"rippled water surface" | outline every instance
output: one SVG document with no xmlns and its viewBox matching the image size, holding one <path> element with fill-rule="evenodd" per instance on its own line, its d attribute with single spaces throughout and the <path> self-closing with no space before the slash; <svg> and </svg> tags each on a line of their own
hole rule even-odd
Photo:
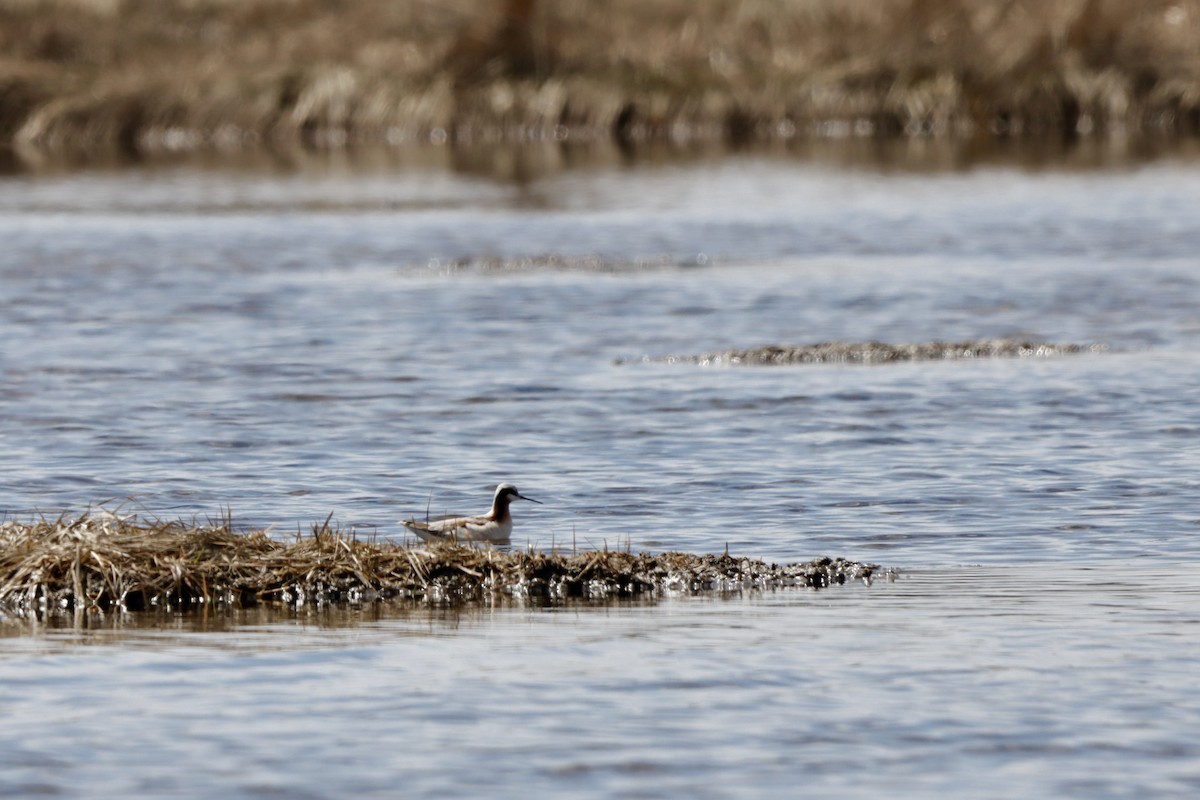
<svg viewBox="0 0 1200 800">
<path fill-rule="evenodd" d="M 1191 689 L 1200 652 L 1200 584 L 1193 569 L 1043 566 L 1028 569 L 976 568 L 909 571 L 893 583 L 726 598 L 676 598 L 652 605 L 535 609 L 308 612 L 286 619 L 259 613 L 219 625 L 196 620 L 137 630 L 46 631 L 0 642 L 0 791 L 6 796 L 367 797 L 566 794 L 601 797 L 893 796 L 898 797 L 1191 797 L 1200 789 L 1200 702 Z"/>
<path fill-rule="evenodd" d="M 759 796 L 765 791 L 907 796 L 1084 797 L 1192 796 L 1200 787 L 1200 713 L 1191 678 L 1200 648 L 1195 564 L 1200 547 L 1200 168 L 1182 159 L 1086 171 L 993 167 L 941 172 L 832 168 L 795 159 L 744 156 L 685 163 L 562 169 L 511 182 L 440 168 L 233 170 L 164 167 L 0 177 L 0 509 L 9 519 L 80 511 L 96 503 L 166 518 L 215 516 L 229 506 L 237 523 L 295 531 L 327 517 L 368 536 L 399 537 L 401 516 L 485 510 L 495 483 L 510 479 L 545 506 L 517 506 L 516 543 L 721 551 L 792 562 L 828 553 L 900 567 L 895 583 L 726 598 L 672 598 L 653 605 L 444 611 L 383 609 L 215 620 L 101 620 L 85 631 L 0 619 L 0 795 L 382 796 L 569 791 L 598 796 Z M 998 337 L 1106 344 L 1106 352 L 1050 359 L 746 368 L 641 361 L 643 357 L 830 340 L 912 342 Z"/>
</svg>

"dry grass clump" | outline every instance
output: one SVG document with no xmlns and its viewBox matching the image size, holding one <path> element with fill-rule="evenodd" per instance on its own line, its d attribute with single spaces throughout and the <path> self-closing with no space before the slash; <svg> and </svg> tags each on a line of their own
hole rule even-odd
<svg viewBox="0 0 1200 800">
<path fill-rule="evenodd" d="M 50 149 L 104 147 L 136 152 L 252 145 L 286 140 L 333 147 L 360 141 L 497 141 L 611 136 L 621 140 L 815 136 L 1088 134 L 1145 129 L 1193 133 L 1200 129 L 1200 0 L 611 0 L 602 4 L 585 0 L 355 0 L 0 0 L 0 142 Z"/>
<path fill-rule="evenodd" d="M 21 613 L 51 613 L 58 610 L 185 608 L 199 603 L 238 608 L 276 600 L 293 604 L 367 601 L 397 596 L 439 602 L 469 601 L 495 596 L 555 599 L 642 596 L 663 592 L 785 587 L 822 587 L 854 580 L 868 581 L 877 567 L 828 557 L 807 563 L 779 565 L 729 556 L 631 553 L 608 550 L 567 554 L 475 548 L 453 544 L 416 548 L 390 543 L 362 542 L 322 525 L 309 536 L 282 543 L 260 531 L 242 535 L 225 521 L 206 525 L 141 521 L 107 514 L 90 514 L 78 518 L 28 523 L 9 521 L 0 524 L 0 606 Z"/>
<path fill-rule="evenodd" d="M 700 355 L 672 356 L 643 360 L 673 363 L 693 363 L 707 366 L 732 365 L 777 365 L 835 363 L 873 364 L 910 361 L 998 358 L 1034 358 L 1107 351 L 1107 346 L 1054 343 L 1015 339 L 991 339 L 953 342 L 939 341 L 910 344 L 889 344 L 877 341 L 859 342 L 826 342 L 809 345 L 790 346 L 772 345 L 746 349 L 734 349 Z"/>
</svg>

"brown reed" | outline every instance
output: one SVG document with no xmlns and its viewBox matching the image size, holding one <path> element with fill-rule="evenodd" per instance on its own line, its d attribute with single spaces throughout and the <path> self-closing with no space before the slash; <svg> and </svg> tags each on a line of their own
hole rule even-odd
<svg viewBox="0 0 1200 800">
<path fill-rule="evenodd" d="M 226 518 L 210 524 L 148 521 L 106 513 L 89 513 L 76 518 L 0 524 L 0 607 L 22 614 L 64 611 L 174 609 L 204 605 L 235 608 L 276 601 L 295 605 L 372 601 L 397 597 L 433 602 L 463 602 L 498 597 L 555 599 L 651 596 L 661 593 L 784 587 L 822 587 L 854 580 L 869 581 L 876 566 L 826 557 L 807 563 L 780 565 L 725 555 L 695 555 L 678 552 L 654 554 L 605 549 L 570 554 L 517 549 L 505 550 L 450 544 L 418 548 L 390 542 L 366 542 L 331 528 L 328 520 L 309 535 L 282 542 L 261 531 L 238 533 Z"/>
<path fill-rule="evenodd" d="M 1200 128 L 1200 0 L 636 0 L 535 2 L 531 0 L 357 0 L 351 4 L 313 0 L 0 0 L 0 143 L 33 149 L 107 149 L 133 153 L 215 147 L 233 149 L 285 141 L 332 148 L 364 141 L 476 142 L 599 137 L 628 141 L 823 136 L 1086 136 L 1138 132 L 1196 133 Z"/>
</svg>

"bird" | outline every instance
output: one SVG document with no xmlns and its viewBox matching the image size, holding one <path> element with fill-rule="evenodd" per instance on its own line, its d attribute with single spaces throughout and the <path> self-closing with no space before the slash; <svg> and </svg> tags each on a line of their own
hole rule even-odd
<svg viewBox="0 0 1200 800">
<path fill-rule="evenodd" d="M 513 523 L 509 508 L 511 502 L 518 499 L 540 504 L 540 501 L 521 495 L 516 486 L 510 483 L 501 483 L 496 488 L 491 509 L 487 514 L 478 516 L 448 515 L 423 521 L 412 519 L 401 522 L 412 533 L 423 540 L 431 542 L 461 541 L 474 543 L 509 544 Z"/>
</svg>

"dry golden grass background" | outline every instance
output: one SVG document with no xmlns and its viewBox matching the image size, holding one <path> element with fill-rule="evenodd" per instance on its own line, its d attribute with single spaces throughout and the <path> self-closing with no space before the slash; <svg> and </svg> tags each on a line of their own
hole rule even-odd
<svg viewBox="0 0 1200 800">
<path fill-rule="evenodd" d="M 247 147 L 282 140 L 330 147 L 358 141 L 501 141 L 544 138 L 693 139 L 810 136 L 955 136 L 1088 135 L 1147 130 L 1192 134 L 1200 130 L 1200 0 L 606 0 L 0 0 L 0 147 L 136 151 Z"/>
</svg>

